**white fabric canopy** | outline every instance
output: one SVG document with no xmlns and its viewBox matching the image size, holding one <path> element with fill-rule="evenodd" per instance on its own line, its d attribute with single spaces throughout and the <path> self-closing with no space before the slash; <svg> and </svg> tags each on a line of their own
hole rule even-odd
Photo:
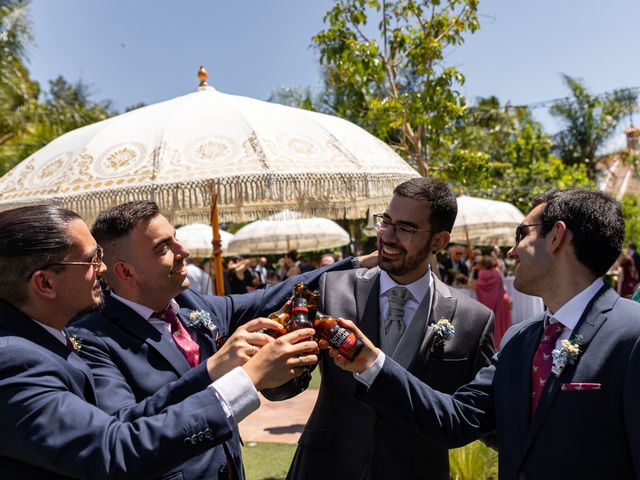
<svg viewBox="0 0 640 480">
<path fill-rule="evenodd" d="M 350 235 L 336 223 L 326 218 L 305 218 L 299 213 L 286 210 L 261 220 L 255 221 L 239 229 L 229 243 L 228 251 L 224 255 L 247 254 L 281 254 L 293 249 L 302 252 L 333 248 L 345 245 L 350 242 Z"/>
<path fill-rule="evenodd" d="M 176 229 L 176 238 L 185 246 L 190 250 L 190 257 L 206 258 L 211 256 L 212 252 L 212 244 L 213 234 L 211 225 L 197 223 L 183 226 Z M 233 238 L 233 234 L 219 229 L 223 252 L 227 249 L 229 241 Z"/>
<path fill-rule="evenodd" d="M 524 220 L 524 215 L 513 205 L 507 202 L 479 198 L 465 195 L 457 197 L 458 213 L 451 235 L 451 243 L 466 244 L 467 234 L 471 245 L 491 245 L 512 246 L 514 242 L 515 228 Z"/>
</svg>

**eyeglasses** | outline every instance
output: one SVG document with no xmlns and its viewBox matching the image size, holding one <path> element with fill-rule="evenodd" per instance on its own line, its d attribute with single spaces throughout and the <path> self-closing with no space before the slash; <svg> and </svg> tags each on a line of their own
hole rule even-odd
<svg viewBox="0 0 640 480">
<path fill-rule="evenodd" d="M 53 262 L 40 267 L 32 272 L 31 273 L 28 278 L 29 278 L 38 270 L 43 270 L 48 268 L 52 266 L 61 265 L 91 265 L 96 272 L 102 263 L 103 255 L 103 249 L 98 244 L 96 250 L 90 261 L 67 261 Z"/>
<path fill-rule="evenodd" d="M 412 240 L 416 232 L 430 232 L 430 230 L 420 229 L 399 223 L 392 223 L 382 214 L 375 214 L 373 215 L 376 231 L 382 233 L 386 232 L 391 227 L 397 239 L 404 243 L 410 243 Z"/>
<path fill-rule="evenodd" d="M 527 235 L 528 231 L 524 230 L 530 227 L 536 226 L 547 225 L 551 223 L 547 222 L 541 222 L 543 223 L 525 224 L 521 224 L 516 227 L 515 234 L 515 245 L 517 246 L 523 238 Z"/>
</svg>

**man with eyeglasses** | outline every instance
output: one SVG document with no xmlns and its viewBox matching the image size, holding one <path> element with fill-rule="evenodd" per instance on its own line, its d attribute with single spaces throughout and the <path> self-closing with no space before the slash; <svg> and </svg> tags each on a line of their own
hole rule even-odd
<svg viewBox="0 0 640 480">
<path fill-rule="evenodd" d="M 141 200 L 118 205 L 100 212 L 92 228 L 93 235 L 104 249 L 105 275 L 111 288 L 103 309 L 74 323 L 71 329 L 83 345 L 79 355 L 88 363 L 94 374 L 99 406 L 108 413 L 113 414 L 140 402 L 201 367 L 202 362 L 211 362 L 215 378 L 226 378 L 224 388 L 220 388 L 221 401 L 232 413 L 248 404 L 259 404 L 258 392 L 241 367 L 263 347 L 274 340 L 260 329 L 280 327 L 264 323 L 273 321 L 259 318 L 278 310 L 291 295 L 295 283 L 304 282 L 313 288 L 321 274 L 328 269 L 352 269 L 356 259 L 348 259 L 325 268 L 293 277 L 284 282 L 249 294 L 221 296 L 201 295 L 190 289 L 185 263 L 190 251 L 175 238 L 175 230 L 153 201 Z M 162 473 L 190 478 L 244 479 L 238 425 L 239 419 L 232 415 L 234 426 L 232 433 L 225 443 Z M 285 389 L 287 395 L 298 394 L 308 386 L 308 373 Z M 305 355 L 294 368 L 297 374 L 302 374 L 304 366 L 317 361 L 315 355 Z M 272 368 L 263 360 L 266 369 Z M 271 399 L 267 391 L 262 392 Z"/>
<path fill-rule="evenodd" d="M 115 416 L 100 410 L 93 373 L 75 352 L 84 347 L 64 331 L 72 317 L 101 307 L 103 299 L 99 278 L 106 270 L 102 260 L 102 251 L 77 213 L 59 207 L 40 205 L 0 211 L 0 378 L 0 477 L 16 479 L 38 478 L 59 479 L 155 478 L 190 459 L 199 457 L 230 439 L 236 430 L 235 423 L 257 408 L 256 402 L 247 401 L 239 411 L 227 412 L 220 399 L 228 379 L 216 372 L 209 358 L 176 381 L 139 402 L 124 404 Z M 315 364 L 317 345 L 304 339 L 314 331 L 306 329 L 269 341 L 241 367 L 255 388 L 275 388 L 301 373 L 295 370 L 300 364 Z M 264 318 L 263 324 L 278 325 Z"/>
<path fill-rule="evenodd" d="M 456 198 L 445 184 L 430 178 L 415 178 L 398 185 L 384 213 L 375 216 L 377 235 L 379 268 L 327 273 L 321 279 L 321 304 L 319 309 L 324 313 L 353 320 L 384 352 L 417 377 L 451 393 L 473 378 L 477 371 L 488 364 L 493 352 L 493 315 L 489 309 L 452 289 L 436 278 L 429 267 L 432 256 L 447 245 L 457 212 Z M 449 480 L 448 450 L 425 441 L 414 426 L 400 424 L 379 410 L 353 397 L 357 382 L 353 377 L 337 368 L 329 357 L 321 355 L 322 384 L 316 405 L 301 436 L 288 478 L 300 480 L 351 479 L 407 479 L 412 478 Z"/>
<path fill-rule="evenodd" d="M 481 370 L 473 381 L 450 395 L 436 391 L 436 386 L 409 374 L 395 361 L 382 353 L 359 332 L 366 346 L 355 362 L 348 362 L 332 353 L 336 363 L 362 380 L 355 395 L 373 408 L 379 409 L 399 424 L 415 426 L 426 440 L 442 446 L 460 446 L 487 432 L 496 431 L 499 450 L 499 480 L 554 479 L 578 480 L 593 479 L 640 479 L 640 305 L 619 296 L 602 278 L 620 254 L 625 231 L 620 202 L 600 191 L 581 189 L 547 192 L 534 199 L 532 208 L 516 231 L 516 242 L 508 254 L 516 263 L 514 286 L 521 292 L 542 297 L 548 309 L 546 313 L 516 325 L 507 331 L 490 366 Z"/>
</svg>

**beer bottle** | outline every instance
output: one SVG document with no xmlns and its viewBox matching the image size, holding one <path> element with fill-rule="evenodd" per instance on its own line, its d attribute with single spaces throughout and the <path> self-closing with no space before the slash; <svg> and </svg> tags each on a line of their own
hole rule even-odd
<svg viewBox="0 0 640 480">
<path fill-rule="evenodd" d="M 308 303 L 308 319 L 313 323 L 315 319 L 320 298 L 320 293 L 316 290 L 309 292 Z"/>
<path fill-rule="evenodd" d="M 351 361 L 360 353 L 364 345 L 363 341 L 357 337 L 353 332 L 339 325 L 336 317 L 329 316 L 317 311 L 314 322 L 314 326 L 317 338 L 325 340 L 342 355 Z"/>
<path fill-rule="evenodd" d="M 289 322 L 288 330 L 289 332 L 304 328 L 313 328 L 313 323 L 309 320 L 308 315 L 307 299 L 299 295 L 294 301 L 294 304 L 291 310 L 291 317 Z"/>
<path fill-rule="evenodd" d="M 290 318 L 294 297 L 291 297 L 278 311 L 270 313 L 267 318 L 274 320 L 282 325 L 283 329 L 287 329 Z M 278 331 L 272 329 L 266 328 L 260 329 L 260 333 L 265 333 L 273 337 L 273 338 L 277 338 L 283 334 Z"/>
</svg>

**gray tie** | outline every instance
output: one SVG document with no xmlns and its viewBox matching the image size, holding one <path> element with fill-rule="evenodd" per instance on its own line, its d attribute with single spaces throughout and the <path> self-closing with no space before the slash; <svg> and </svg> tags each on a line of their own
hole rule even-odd
<svg viewBox="0 0 640 480">
<path fill-rule="evenodd" d="M 389 311 L 385 327 L 387 349 L 389 354 L 393 354 L 405 330 L 404 315 L 405 304 L 412 294 L 404 287 L 397 286 L 389 289 L 387 296 L 389 303 Z"/>
</svg>

